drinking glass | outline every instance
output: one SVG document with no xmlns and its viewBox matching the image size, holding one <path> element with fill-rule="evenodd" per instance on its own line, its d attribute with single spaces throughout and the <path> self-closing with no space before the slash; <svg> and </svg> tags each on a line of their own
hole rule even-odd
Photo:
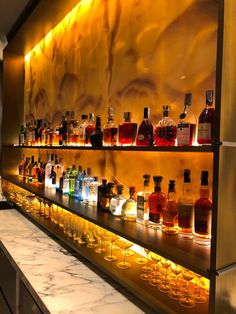
<svg viewBox="0 0 236 314">
<path fill-rule="evenodd" d="M 192 296 L 193 300 L 197 303 L 206 303 L 208 298 L 207 297 L 205 293 L 205 295 L 202 293 L 201 292 L 200 282 L 202 277 L 198 274 L 195 274 L 196 283 L 197 293 L 196 293 Z"/>
<path fill-rule="evenodd" d="M 148 266 L 149 260 L 148 256 L 150 251 L 148 249 L 144 248 L 144 250 L 146 254 L 146 264 L 145 266 L 141 268 L 141 271 L 145 273 L 141 274 L 140 278 L 145 281 L 148 281 L 150 278 L 151 267 Z"/>
<path fill-rule="evenodd" d="M 181 274 L 186 281 L 186 289 L 183 295 L 179 299 L 179 303 L 183 306 L 189 308 L 193 308 L 196 304 L 192 297 L 190 296 L 189 291 L 189 285 L 191 280 L 195 277 L 195 273 L 192 272 L 192 271 L 185 269 L 184 269 Z"/>
<path fill-rule="evenodd" d="M 109 262 L 114 261 L 118 259 L 117 256 L 113 255 L 113 249 L 115 241 L 118 239 L 118 236 L 110 232 L 107 232 L 105 236 L 106 240 L 107 242 L 108 240 L 109 246 L 109 255 L 104 256 L 104 259 Z"/>
<path fill-rule="evenodd" d="M 146 264 L 146 258 L 144 257 L 145 253 L 144 248 L 140 247 L 141 252 L 140 253 L 141 256 L 135 259 L 135 263 L 140 264 L 138 265 L 142 265 Z"/>
<path fill-rule="evenodd" d="M 93 235 L 94 235 L 98 242 L 98 248 L 95 249 L 95 252 L 100 254 L 104 252 L 105 252 L 105 250 L 102 246 L 102 242 L 105 235 L 105 233 L 103 229 L 99 227 L 95 227 L 93 231 Z"/>
<path fill-rule="evenodd" d="M 163 279 L 159 286 L 160 287 L 158 287 L 161 292 L 168 293 L 170 289 L 170 286 L 167 279 L 168 270 L 171 264 L 171 263 L 168 259 L 164 258 L 161 258 L 160 262 L 165 271 L 165 274 Z"/>
<path fill-rule="evenodd" d="M 133 243 L 127 240 L 120 238 L 115 241 L 116 245 L 122 249 L 123 251 L 123 261 L 118 263 L 117 262 L 117 267 L 123 269 L 127 269 L 131 267 L 132 265 L 131 263 L 127 262 L 126 261 L 126 256 L 127 258 L 126 252 L 133 244 Z"/>
<path fill-rule="evenodd" d="M 157 254 L 153 252 L 149 251 L 151 252 L 149 253 L 152 261 L 154 262 L 154 271 L 151 276 L 148 282 L 149 282 L 150 285 L 154 286 L 158 286 L 159 282 L 160 284 L 160 279 L 158 273 L 159 264 L 158 264 L 161 259 L 161 257 Z"/>
<path fill-rule="evenodd" d="M 169 297 L 175 300 L 178 300 L 179 298 L 179 294 L 178 279 L 179 273 L 180 275 L 182 271 L 182 267 L 181 266 L 174 263 L 173 264 L 172 262 L 170 267 L 172 272 L 175 276 L 175 283 L 173 289 L 174 290 L 171 290 L 168 294 Z"/>
</svg>

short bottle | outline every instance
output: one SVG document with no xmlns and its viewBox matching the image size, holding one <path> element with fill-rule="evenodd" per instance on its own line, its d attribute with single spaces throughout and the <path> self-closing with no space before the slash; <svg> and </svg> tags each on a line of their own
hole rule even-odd
<svg viewBox="0 0 236 314">
<path fill-rule="evenodd" d="M 131 118 L 132 116 L 131 112 L 124 112 L 124 117 L 125 121 L 119 125 L 119 145 L 122 146 L 131 146 L 135 145 L 137 132 L 137 123 L 135 123 L 131 122 Z"/>
<path fill-rule="evenodd" d="M 116 186 L 117 190 L 117 195 L 113 196 L 110 202 L 110 211 L 113 215 L 117 216 L 121 216 L 121 212 L 123 204 L 126 202 L 127 198 L 123 195 L 124 187 L 123 185 L 119 184 Z"/>
<path fill-rule="evenodd" d="M 177 128 L 176 124 L 169 116 L 169 111 L 170 109 L 168 105 L 164 105 L 163 108 L 163 117 L 158 123 L 154 131 L 154 145 L 157 146 L 175 146 L 177 132 Z"/>
<path fill-rule="evenodd" d="M 126 221 L 135 222 L 137 218 L 137 206 L 136 195 L 136 191 L 134 186 L 131 186 L 129 190 L 130 197 L 125 202 L 122 207 L 121 214 L 121 219 Z"/>
<path fill-rule="evenodd" d="M 118 130 L 114 123 L 114 109 L 111 107 L 109 107 L 108 110 L 108 120 L 104 127 L 103 132 L 103 142 L 104 146 L 116 146 L 117 144 L 117 136 Z"/>
<path fill-rule="evenodd" d="M 71 170 L 70 168 L 67 168 L 67 172 L 63 175 L 63 182 L 62 193 L 68 195 L 69 193 L 69 174 Z"/>
<path fill-rule="evenodd" d="M 204 246 L 210 245 L 211 239 L 211 232 L 212 210 L 212 202 L 209 196 L 208 175 L 208 171 L 202 171 L 201 173 L 201 177 L 200 198 L 195 202 L 194 207 L 194 238 L 195 242 L 201 245 L 206 245 Z"/>
<path fill-rule="evenodd" d="M 214 131 L 215 110 L 213 106 L 213 90 L 207 90 L 206 93 L 206 106 L 204 110 L 202 112 L 199 117 L 198 124 L 198 143 L 206 145 L 207 144 L 212 144 L 213 139 Z"/>
<path fill-rule="evenodd" d="M 149 119 L 150 113 L 150 108 L 146 107 L 144 109 L 144 113 L 143 120 L 138 129 L 138 131 L 136 141 L 136 146 L 152 146 L 153 144 L 153 127 Z"/>
<path fill-rule="evenodd" d="M 94 181 L 94 177 L 92 177 L 92 172 L 91 168 L 87 168 L 87 173 L 85 177 L 84 176 L 83 184 L 82 193 L 83 201 L 88 202 L 89 196 L 89 190 L 90 192 L 89 188 L 90 184 Z"/>
<path fill-rule="evenodd" d="M 180 146 L 191 146 L 193 145 L 195 141 L 196 131 L 196 119 L 192 111 L 191 112 L 192 100 L 192 95 L 191 93 L 187 93 L 186 95 L 185 93 L 184 109 L 183 113 L 180 114 L 178 126 L 177 131 L 177 145 Z"/>
<path fill-rule="evenodd" d="M 162 176 L 153 176 L 154 186 L 154 192 L 150 195 L 148 200 L 149 210 L 149 227 L 155 229 L 161 228 L 162 226 L 163 214 L 163 210 L 164 210 L 166 206 L 167 200 L 166 194 L 161 190 L 161 185 L 163 178 Z"/>
<path fill-rule="evenodd" d="M 108 182 L 106 186 L 105 191 L 104 190 L 101 196 L 100 203 L 100 209 L 105 212 L 109 212 L 110 204 L 111 199 L 115 196 L 114 189 L 114 182 Z"/>
<path fill-rule="evenodd" d="M 96 205 L 97 201 L 98 187 L 100 184 L 99 180 L 98 182 L 98 178 L 99 177 L 95 176 L 94 175 L 93 180 L 89 185 L 89 187 L 88 200 L 89 204 L 94 205 Z"/>
<path fill-rule="evenodd" d="M 185 239 L 192 239 L 193 237 L 193 231 L 194 203 L 192 195 L 191 182 L 191 173 L 189 169 L 185 169 L 184 172 L 183 195 L 179 198 L 178 205 L 178 226 L 180 238 L 181 237 Z"/>
<path fill-rule="evenodd" d="M 102 184 L 98 186 L 97 204 L 97 208 L 100 210 L 102 210 L 103 206 L 103 198 L 106 193 L 107 189 L 106 190 L 107 185 L 107 181 L 106 179 L 102 179 Z"/>
<path fill-rule="evenodd" d="M 84 146 L 86 143 L 86 129 L 88 125 L 88 115 L 84 114 L 80 117 L 82 118 L 82 122 L 79 126 L 79 144 L 80 146 Z"/>
<path fill-rule="evenodd" d="M 139 223 L 143 224 L 148 225 L 149 219 L 149 205 L 148 201 L 149 197 L 151 194 L 152 193 L 150 189 L 150 175 L 148 174 L 144 174 L 143 177 L 143 190 L 137 193 L 137 217 L 136 221 Z"/>
<path fill-rule="evenodd" d="M 177 214 L 178 216 L 177 207 L 176 195 L 175 184 L 175 180 L 169 180 L 169 185 L 168 189 L 167 202 L 166 206 L 163 210 L 163 218 L 162 231 L 167 234 L 173 235 L 178 233 Z"/>
<path fill-rule="evenodd" d="M 95 130 L 95 122 L 94 113 L 90 113 L 89 116 L 89 121 L 85 131 L 86 131 L 86 145 L 91 145 L 90 137 L 92 133 L 93 134 Z"/>
<path fill-rule="evenodd" d="M 92 146 L 95 147 L 102 147 L 103 145 L 103 133 L 101 129 L 101 117 L 99 116 L 97 116 L 96 121 L 96 126 L 95 130 L 90 136 L 90 141 Z"/>
</svg>

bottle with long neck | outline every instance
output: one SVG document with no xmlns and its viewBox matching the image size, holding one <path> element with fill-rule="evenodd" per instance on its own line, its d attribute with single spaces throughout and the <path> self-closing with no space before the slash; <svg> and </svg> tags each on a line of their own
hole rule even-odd
<svg viewBox="0 0 236 314">
<path fill-rule="evenodd" d="M 75 176 L 75 184 L 74 193 L 74 197 L 78 199 L 79 197 L 80 184 L 80 180 L 82 176 L 83 172 L 82 174 L 82 166 L 80 166 L 79 165 L 78 170 Z"/>
<path fill-rule="evenodd" d="M 101 129 L 101 117 L 99 116 L 97 116 L 96 121 L 96 126 L 95 130 L 90 136 L 91 145 L 94 147 L 102 147 L 103 145 L 103 133 Z"/>
<path fill-rule="evenodd" d="M 75 182 L 75 177 L 77 173 L 76 168 L 76 167 L 77 166 L 73 165 L 71 170 L 69 174 L 69 195 L 73 197 L 74 196 Z"/>
<path fill-rule="evenodd" d="M 51 183 L 51 179 L 50 177 L 52 165 L 53 165 L 52 160 L 52 156 L 50 153 L 48 156 L 48 161 L 45 168 L 45 187 L 50 187 Z"/>
<path fill-rule="evenodd" d="M 104 146 L 116 146 L 117 144 L 117 136 L 118 130 L 114 123 L 114 109 L 111 107 L 109 107 L 108 110 L 108 120 L 104 127 L 103 132 L 103 142 Z"/>
<path fill-rule="evenodd" d="M 195 242 L 201 245 L 210 245 L 211 237 L 211 232 L 212 210 L 212 202 L 209 196 L 208 175 L 208 171 L 202 171 L 201 173 L 201 177 L 200 198 L 195 202 L 194 209 L 194 238 Z"/>
<path fill-rule="evenodd" d="M 87 174 L 85 178 L 84 177 L 83 186 L 83 192 L 82 197 L 83 195 L 83 201 L 86 201 L 87 203 L 89 196 L 89 187 L 90 183 L 94 181 L 94 178 L 92 176 L 92 172 L 91 168 L 87 168 Z"/>
<path fill-rule="evenodd" d="M 184 172 L 184 176 L 183 193 L 178 202 L 178 221 L 179 233 L 180 237 L 184 238 L 185 239 L 192 239 L 193 237 L 193 220 L 194 206 L 194 202 L 192 197 L 191 180 L 191 173 L 189 169 L 185 169 Z"/>
<path fill-rule="evenodd" d="M 89 122 L 87 126 L 85 131 L 86 135 L 86 145 L 91 145 L 90 137 L 92 133 L 93 134 L 95 130 L 95 122 L 94 113 L 90 113 L 89 116 Z"/>
<path fill-rule="evenodd" d="M 51 171 L 50 175 L 51 181 L 50 188 L 56 188 L 56 172 L 54 171 L 54 167 L 56 166 L 53 166 L 51 167 Z"/>
<path fill-rule="evenodd" d="M 162 231 L 167 234 L 176 234 L 178 233 L 177 224 L 177 208 L 176 195 L 175 184 L 175 180 L 169 180 L 169 185 L 168 189 L 167 202 L 166 206 L 163 211 L 163 220 Z"/>
<path fill-rule="evenodd" d="M 152 193 L 150 189 L 150 175 L 148 174 L 144 174 L 143 177 L 143 189 L 137 193 L 137 218 L 136 220 L 138 223 L 145 224 L 147 225 L 149 220 L 149 206 L 148 201 L 149 197 L 151 194 Z"/>
<path fill-rule="evenodd" d="M 153 127 L 149 119 L 150 113 L 150 108 L 146 107 L 144 109 L 144 113 L 143 120 L 138 129 L 138 131 L 136 141 L 136 146 L 152 146 L 153 142 Z"/>
</svg>

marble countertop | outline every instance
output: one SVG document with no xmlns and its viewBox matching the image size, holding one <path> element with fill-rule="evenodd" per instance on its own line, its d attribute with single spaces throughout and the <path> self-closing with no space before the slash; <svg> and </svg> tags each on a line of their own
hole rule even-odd
<svg viewBox="0 0 236 314">
<path fill-rule="evenodd" d="M 22 273 L 26 280 L 32 287 L 48 310 L 51 314 L 91 314 L 89 313 L 104 314 L 108 313 L 117 314 L 127 312 L 130 314 L 142 313 L 144 312 L 84 264 L 69 253 L 57 243 L 27 219 L 15 210 L 2 210 L 0 213 L 0 240 Z"/>
</svg>

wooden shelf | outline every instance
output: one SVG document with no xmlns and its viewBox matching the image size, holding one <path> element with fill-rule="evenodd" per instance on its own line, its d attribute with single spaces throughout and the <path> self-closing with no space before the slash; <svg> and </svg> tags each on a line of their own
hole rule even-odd
<svg viewBox="0 0 236 314">
<path fill-rule="evenodd" d="M 98 211 L 96 207 L 86 204 L 75 199 L 61 194 L 51 189 L 47 189 L 30 184 L 19 180 L 18 176 L 3 176 L 4 179 L 25 189 L 83 218 L 96 224 L 121 236 L 137 244 L 147 248 L 152 251 L 198 273 L 203 276 L 209 278 L 210 258 L 210 248 L 197 245 L 193 240 L 184 240 L 176 236 L 167 235 L 159 230 L 154 230 L 140 224 L 122 221 L 121 219 L 110 214 Z"/>
<path fill-rule="evenodd" d="M 141 272 L 140 269 L 143 265 L 137 265 L 134 260 L 139 256 L 135 254 L 134 256 L 128 258 L 132 265 L 131 269 L 123 270 L 118 269 L 116 265 L 117 261 L 111 262 L 106 262 L 104 259 L 104 254 L 98 254 L 84 245 L 78 245 L 70 238 L 65 235 L 60 227 L 49 220 L 39 215 L 34 212 L 30 213 L 25 212 L 22 208 L 18 207 L 16 208 L 29 219 L 49 234 L 54 236 L 80 256 L 84 257 L 88 261 L 99 269 L 104 274 L 108 276 L 123 286 L 126 290 L 120 292 L 125 294 L 129 299 L 130 295 L 130 291 L 138 300 L 132 300 L 139 306 L 140 306 L 145 313 L 156 313 L 160 311 L 160 313 L 175 313 L 186 314 L 190 313 L 194 314 L 200 312 L 204 314 L 208 312 L 208 303 L 204 304 L 198 304 L 192 309 L 188 309 L 183 307 L 176 301 L 169 298 L 167 294 L 161 292 L 155 287 L 149 285 L 148 282 L 144 281 L 139 278 Z M 115 251 L 114 253 L 120 261 L 122 258 L 121 251 Z"/>
</svg>

